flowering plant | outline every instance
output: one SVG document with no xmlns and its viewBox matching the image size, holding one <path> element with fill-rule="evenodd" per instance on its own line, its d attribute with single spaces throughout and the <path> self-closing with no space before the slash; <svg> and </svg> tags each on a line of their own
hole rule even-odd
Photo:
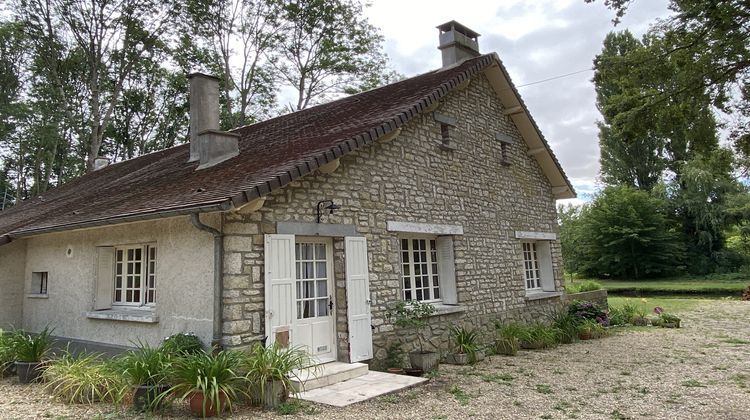
<svg viewBox="0 0 750 420">
<path fill-rule="evenodd" d="M 569 306 L 568 312 L 580 320 L 592 320 L 597 322 L 603 326 L 609 326 L 609 320 L 608 313 L 598 305 L 592 302 L 574 301 Z"/>
</svg>

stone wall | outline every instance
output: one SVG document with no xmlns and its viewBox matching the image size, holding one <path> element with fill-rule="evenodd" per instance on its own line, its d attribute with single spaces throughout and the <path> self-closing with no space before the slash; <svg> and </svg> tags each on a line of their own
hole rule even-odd
<svg viewBox="0 0 750 420">
<path fill-rule="evenodd" d="M 481 74 L 466 88 L 448 95 L 436 111 L 458 119 L 457 127 L 451 129 L 456 151 L 441 149 L 441 127 L 429 114 L 417 118 L 403 127 L 401 134 L 392 141 L 379 143 L 341 158 L 341 166 L 334 173 L 308 176 L 270 194 L 261 210 L 250 212 L 241 210 L 224 215 L 225 248 L 224 283 L 224 341 L 227 346 L 246 346 L 264 337 L 264 281 L 263 276 L 264 234 L 276 233 L 276 222 L 287 221 L 315 223 L 318 200 L 331 199 L 342 207 L 332 215 L 325 215 L 321 223 L 355 224 L 358 233 L 367 237 L 370 268 L 370 284 L 376 357 L 383 358 L 388 341 L 403 340 L 405 350 L 415 345 L 411 333 L 395 330 L 385 317 L 389 306 L 401 298 L 399 234 L 386 229 L 387 220 L 457 225 L 462 225 L 465 233 L 454 237 L 456 279 L 459 304 L 466 311 L 433 317 L 430 324 L 433 345 L 446 348 L 448 326 L 454 323 L 481 326 L 489 331 L 495 319 L 532 320 L 559 307 L 560 297 L 527 302 L 524 288 L 521 243 L 515 237 L 515 231 L 558 232 L 555 203 L 549 183 L 535 160 L 527 155 L 528 149 L 511 120 L 502 114 L 503 107 L 485 77 Z M 340 360 L 347 360 L 346 329 L 343 240 L 334 240 L 337 320 Z M 551 243 L 556 290 L 562 290 L 561 260 L 559 241 Z M 510 165 L 504 165 L 500 144 L 495 139 L 495 132 L 503 132 L 516 140 L 507 150 Z"/>
</svg>

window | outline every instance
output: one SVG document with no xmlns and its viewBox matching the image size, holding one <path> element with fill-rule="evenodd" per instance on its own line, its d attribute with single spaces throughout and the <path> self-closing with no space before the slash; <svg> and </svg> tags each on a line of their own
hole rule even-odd
<svg viewBox="0 0 750 420">
<path fill-rule="evenodd" d="M 32 272 L 32 279 L 30 294 L 37 295 L 47 295 L 48 281 L 48 272 Z"/>
<path fill-rule="evenodd" d="M 115 267 L 113 304 L 118 305 L 135 306 L 154 305 L 156 295 L 156 247 L 149 245 L 138 245 L 134 246 L 120 247 L 115 248 Z"/>
<path fill-rule="evenodd" d="M 527 290 L 538 290 L 542 288 L 540 271 L 536 242 L 522 242 L 524 266 L 524 272 L 526 287 Z"/>
<path fill-rule="evenodd" d="M 329 316 L 331 298 L 329 293 L 326 243 L 296 243 L 295 248 L 296 259 L 297 319 L 302 319 Z"/>
<path fill-rule="evenodd" d="M 440 300 L 441 296 L 440 292 L 437 245 L 435 239 L 419 238 L 401 238 L 401 247 L 403 300 L 430 301 Z"/>
</svg>

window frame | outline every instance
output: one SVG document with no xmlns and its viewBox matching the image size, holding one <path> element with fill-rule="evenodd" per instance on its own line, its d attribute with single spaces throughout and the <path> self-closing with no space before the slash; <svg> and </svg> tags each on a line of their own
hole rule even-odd
<svg viewBox="0 0 750 420">
<path fill-rule="evenodd" d="M 541 272 L 539 253 L 537 246 L 537 241 L 531 240 L 525 240 L 521 242 L 524 282 L 524 287 L 527 292 L 540 292 L 544 291 L 543 286 L 543 280 Z M 535 287 L 529 287 L 530 282 L 535 283 Z M 529 276 L 530 273 L 536 275 L 532 277 Z M 525 248 L 529 246 L 528 250 Z M 532 258 L 527 258 L 527 256 Z"/>
<path fill-rule="evenodd" d="M 142 308 L 153 309 L 156 305 L 157 292 L 158 246 L 154 241 L 149 243 L 129 244 L 125 244 L 114 246 L 114 252 L 111 305 L 114 308 Z M 127 288 L 127 271 L 128 263 L 140 263 L 141 270 L 139 274 L 140 280 L 140 284 L 138 288 L 133 287 Z M 140 298 L 138 302 L 127 302 L 127 290 L 138 290 Z M 128 257 L 128 250 L 141 250 L 141 256 L 140 260 L 132 259 L 131 261 Z M 148 298 L 149 291 L 153 291 L 153 300 L 149 303 Z M 120 302 L 116 298 L 118 290 L 122 293 Z M 121 250 L 123 259 L 118 261 L 118 254 Z M 122 271 L 118 275 L 118 265 L 122 265 Z M 121 282 L 121 287 L 117 287 L 118 276 Z M 148 286 L 151 279 L 153 279 L 153 288 Z M 153 260 L 151 255 L 151 251 L 153 251 Z"/>
<path fill-rule="evenodd" d="M 405 301 L 417 301 L 423 303 L 438 304 L 443 302 L 442 285 L 437 244 L 437 235 L 406 234 L 398 235 L 398 247 L 400 266 L 400 279 L 401 299 Z M 431 299 L 416 299 L 418 289 L 425 289 L 425 287 L 416 288 L 416 281 L 413 241 L 415 240 L 424 240 L 425 244 L 427 271 L 429 285 L 427 288 L 430 292 Z M 405 280 L 406 276 L 405 271 L 404 252 L 409 252 L 409 258 L 409 274 L 411 299 L 407 299 L 406 294 Z M 403 246 L 403 240 L 408 241 L 408 249 L 404 251 Z M 438 291 L 439 297 L 434 299 L 435 291 Z M 437 278 L 437 285 L 434 285 L 435 275 Z M 437 272 L 434 272 L 433 268 L 437 268 Z M 431 247 L 434 243 L 434 249 Z"/>
</svg>

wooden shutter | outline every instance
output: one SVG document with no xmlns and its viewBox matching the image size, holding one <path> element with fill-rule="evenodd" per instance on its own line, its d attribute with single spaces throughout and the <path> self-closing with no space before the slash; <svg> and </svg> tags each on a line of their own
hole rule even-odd
<svg viewBox="0 0 750 420">
<path fill-rule="evenodd" d="M 440 291 L 443 303 L 448 304 L 458 304 L 456 285 L 454 258 L 453 240 L 453 236 L 438 236 L 436 242 L 438 265 L 438 271 L 440 286 Z"/>
<path fill-rule="evenodd" d="M 550 241 L 536 241 L 536 249 L 540 275 L 542 290 L 551 292 L 555 291 L 555 286 L 551 252 Z"/>
<path fill-rule="evenodd" d="M 296 278 L 295 261 L 295 236 L 284 234 L 266 234 L 265 239 L 265 306 L 267 345 L 270 345 L 277 341 L 283 346 L 287 346 L 292 340 L 293 325 L 295 318 L 294 310 L 295 302 L 295 295 L 294 290 Z"/>
<path fill-rule="evenodd" d="M 350 351 L 350 359 L 352 363 L 373 358 L 372 334 L 370 304 L 371 304 L 369 288 L 369 269 L 366 237 L 345 237 L 346 280 L 347 300 L 347 309 Z"/>
<path fill-rule="evenodd" d="M 115 251 L 114 247 L 97 247 L 97 257 L 95 279 L 95 289 L 94 310 L 104 310 L 111 309 L 113 296 L 114 280 Z"/>
</svg>

